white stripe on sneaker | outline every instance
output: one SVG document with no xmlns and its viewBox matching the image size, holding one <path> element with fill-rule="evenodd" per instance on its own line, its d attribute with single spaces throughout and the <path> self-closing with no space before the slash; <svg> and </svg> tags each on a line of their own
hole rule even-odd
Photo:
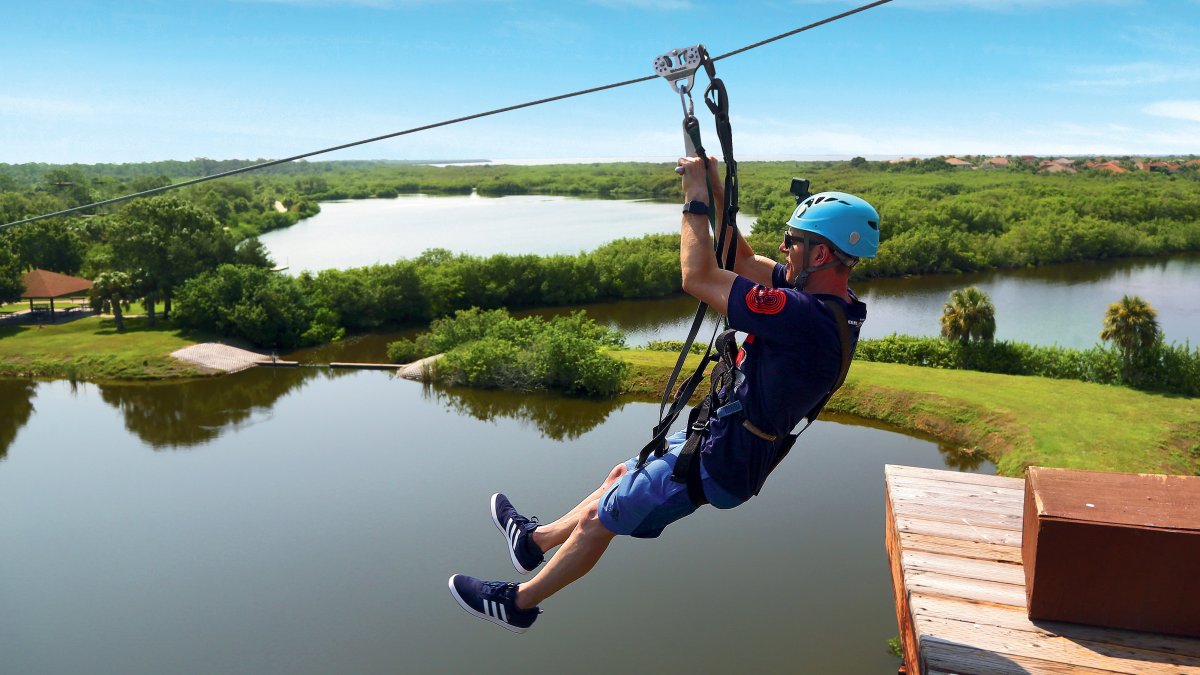
<svg viewBox="0 0 1200 675">
<path fill-rule="evenodd" d="M 500 619 L 506 623 L 509 622 L 506 615 L 506 611 L 503 605 L 499 603 L 498 607 L 499 611 Z"/>
</svg>

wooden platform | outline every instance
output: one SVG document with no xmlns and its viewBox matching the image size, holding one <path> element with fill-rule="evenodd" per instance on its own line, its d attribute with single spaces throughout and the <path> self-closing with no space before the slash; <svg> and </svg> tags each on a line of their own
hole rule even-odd
<svg viewBox="0 0 1200 675">
<path fill-rule="evenodd" d="M 909 672 L 936 674 L 1083 673 L 1200 673 L 1200 640 L 1055 622 L 1032 622 L 1027 618 L 1023 568 L 1021 559 L 1023 480 L 890 465 L 885 467 L 887 547 L 899 626 Z"/>
</svg>

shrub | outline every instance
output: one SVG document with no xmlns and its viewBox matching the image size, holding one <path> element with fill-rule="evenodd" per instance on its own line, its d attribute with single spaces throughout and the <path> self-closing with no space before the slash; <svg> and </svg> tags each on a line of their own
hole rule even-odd
<svg viewBox="0 0 1200 675">
<path fill-rule="evenodd" d="M 256 346 L 289 349 L 302 344 L 302 337 L 308 334 L 312 321 L 312 312 L 296 279 L 258 267 L 226 264 L 190 280 L 181 286 L 176 295 L 175 320 L 181 327 L 212 331 L 224 336 L 243 339 Z"/>
<path fill-rule="evenodd" d="M 437 353 L 446 354 L 436 368 L 435 379 L 448 384 L 478 387 L 531 390 L 548 389 L 592 396 L 613 395 L 619 390 L 627 366 L 605 354 L 606 348 L 624 346 L 623 336 L 592 321 L 582 312 L 547 320 L 537 317 L 514 319 L 504 310 L 471 309 L 458 311 L 453 317 L 434 321 L 429 331 L 411 340 L 401 340 L 388 345 L 388 357 L 397 362 L 406 362 Z"/>
<path fill-rule="evenodd" d="M 1118 350 L 1099 346 L 1081 350 L 1052 346 L 1040 346 L 1008 341 L 963 343 L 937 337 L 918 337 L 894 334 L 884 338 L 859 340 L 855 356 L 862 360 L 947 369 L 966 369 L 1003 374 L 1069 379 L 1104 384 L 1120 384 L 1125 381 L 1122 355 Z M 1154 345 L 1138 351 L 1133 361 L 1133 376 L 1127 383 L 1139 389 L 1191 396 L 1200 396 L 1200 350 L 1189 345 L 1167 345 L 1160 339 Z"/>
</svg>

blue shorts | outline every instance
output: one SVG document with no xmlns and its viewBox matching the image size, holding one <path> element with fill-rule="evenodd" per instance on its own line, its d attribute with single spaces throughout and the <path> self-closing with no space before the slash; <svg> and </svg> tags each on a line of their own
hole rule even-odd
<svg viewBox="0 0 1200 675">
<path fill-rule="evenodd" d="M 657 538 L 667 525 L 696 511 L 688 495 L 686 485 L 670 478 L 686 436 L 682 429 L 667 438 L 668 452 L 661 457 L 652 456 L 641 469 L 635 469 L 637 458 L 632 458 L 625 463 L 628 470 L 600 499 L 598 516 L 601 523 L 613 533 L 641 538 Z"/>
</svg>

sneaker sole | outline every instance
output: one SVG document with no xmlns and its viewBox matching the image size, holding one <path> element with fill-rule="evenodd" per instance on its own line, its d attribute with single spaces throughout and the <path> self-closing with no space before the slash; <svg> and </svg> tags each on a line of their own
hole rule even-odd
<svg viewBox="0 0 1200 675">
<path fill-rule="evenodd" d="M 515 550 L 510 541 L 509 536 L 501 522 L 499 521 L 497 513 L 497 499 L 501 493 L 496 493 L 491 497 L 490 504 L 491 508 L 490 511 L 493 522 L 502 535 L 504 539 L 506 547 L 510 554 L 510 559 L 517 572 L 523 575 L 532 571 L 532 569 L 527 569 L 522 566 L 517 558 Z"/>
<path fill-rule="evenodd" d="M 495 617 L 490 616 L 473 608 L 458 594 L 453 582 L 456 575 L 452 575 L 448 581 L 448 586 L 452 596 L 460 607 L 474 616 L 486 620 L 502 627 L 512 632 L 520 634 L 526 632 L 529 628 L 521 628 L 507 623 Z"/>
</svg>

